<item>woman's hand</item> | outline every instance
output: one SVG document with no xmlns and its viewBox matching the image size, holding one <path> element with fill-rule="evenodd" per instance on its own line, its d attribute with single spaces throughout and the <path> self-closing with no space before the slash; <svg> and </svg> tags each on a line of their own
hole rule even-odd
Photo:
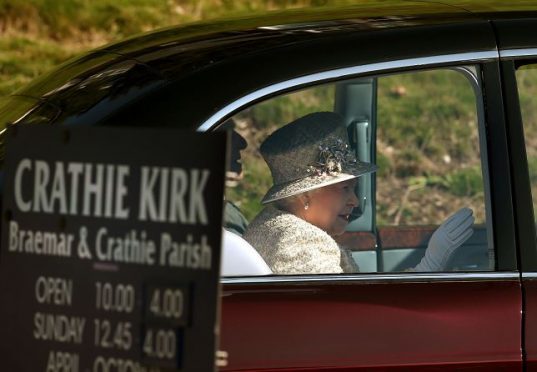
<svg viewBox="0 0 537 372">
<path fill-rule="evenodd" d="M 451 256 L 457 248 L 463 244 L 473 233 L 472 227 L 474 222 L 473 211 L 469 208 L 462 208 L 457 212 L 442 223 L 430 238 L 425 255 L 421 261 L 412 271 L 423 272 L 440 271 L 445 270 L 447 264 Z"/>
</svg>

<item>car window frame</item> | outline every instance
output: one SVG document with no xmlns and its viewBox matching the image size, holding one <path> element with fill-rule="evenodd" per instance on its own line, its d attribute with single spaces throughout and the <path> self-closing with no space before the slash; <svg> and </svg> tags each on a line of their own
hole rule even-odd
<svg viewBox="0 0 537 372">
<path fill-rule="evenodd" d="M 519 249 L 519 263 L 523 278 L 537 279 L 537 247 L 536 230 L 532 196 L 527 157 L 523 118 L 520 105 L 517 79 L 516 74 L 517 69 L 525 65 L 533 64 L 537 65 L 537 48 L 526 48 L 512 49 L 499 49 L 505 102 L 505 106 L 509 136 L 509 144 L 512 149 L 511 153 L 513 172 L 513 198 L 517 206 L 515 215 Z"/>
<path fill-rule="evenodd" d="M 354 66 L 318 72 L 278 82 L 249 93 L 219 109 L 196 129 L 201 132 L 215 130 L 222 123 L 236 113 L 256 103 L 284 93 L 338 80 L 393 73 L 397 73 L 436 68 L 457 68 L 471 66 L 477 66 L 481 76 L 481 94 L 476 96 L 476 100 L 481 99 L 481 104 L 489 109 L 483 113 L 487 133 L 485 150 L 489 159 L 482 167 L 486 167 L 489 175 L 485 183 L 489 185 L 487 205 L 487 216 L 491 215 L 492 237 L 491 242 L 495 248 L 496 261 L 495 270 L 471 273 L 465 272 L 450 272 L 419 274 L 415 273 L 372 273 L 308 275 L 255 277 L 222 277 L 220 282 L 234 284 L 275 283 L 300 283 L 316 281 L 338 282 L 342 281 L 383 280 L 479 280 L 488 279 L 492 280 L 518 277 L 518 270 L 512 217 L 513 211 L 511 200 L 502 201 L 499 196 L 505 188 L 510 188 L 510 183 L 500 185 L 498 192 L 494 194 L 492 184 L 509 175 L 509 168 L 503 163 L 498 171 L 490 172 L 495 165 L 490 159 L 502 159 L 501 154 L 505 154 L 505 161 L 508 161 L 506 148 L 501 145 L 505 140 L 505 133 L 502 129 L 503 105 L 495 103 L 501 98 L 501 86 L 487 83 L 490 81 L 499 81 L 499 51 L 476 51 L 396 60 Z M 500 125 L 493 123 L 496 117 L 501 121 Z M 502 215 L 494 209 L 507 211 Z M 494 101 L 495 105 L 487 104 L 488 100 Z M 490 147 L 495 147 L 495 151 L 490 151 Z"/>
</svg>

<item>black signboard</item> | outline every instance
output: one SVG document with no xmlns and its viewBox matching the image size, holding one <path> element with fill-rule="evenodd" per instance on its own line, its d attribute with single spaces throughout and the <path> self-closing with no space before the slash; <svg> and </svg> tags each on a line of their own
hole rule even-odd
<svg viewBox="0 0 537 372">
<path fill-rule="evenodd" d="M 29 126 L 9 129 L 4 169 L 0 269 L 0 313 L 2 336 L 0 343 L 0 370 L 12 371 L 78 372 L 214 371 L 216 342 L 215 335 L 217 313 L 223 191 L 225 167 L 225 134 L 204 134 L 172 130 L 79 127 L 59 128 Z"/>
</svg>

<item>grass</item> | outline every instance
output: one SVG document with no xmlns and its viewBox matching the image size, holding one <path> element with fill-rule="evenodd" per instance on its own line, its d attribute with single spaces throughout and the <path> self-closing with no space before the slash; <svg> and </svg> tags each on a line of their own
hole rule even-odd
<svg viewBox="0 0 537 372">
<path fill-rule="evenodd" d="M 10 37 L 4 37 L 0 38 L 0 81 L 0 95 L 4 95 L 15 91 L 19 88 L 65 60 L 73 56 L 77 51 L 66 45 L 59 45 L 51 40 L 30 38 L 22 35 L 17 35 Z"/>
<path fill-rule="evenodd" d="M 319 3 L 315 1 L 299 0 L 286 1 L 280 0 L 242 2 L 227 0 L 0 0 L 0 95 L 9 94 L 66 60 L 85 51 L 144 32 L 164 27 L 213 18 L 244 15 L 249 16 L 251 12 L 299 7 Z"/>
</svg>

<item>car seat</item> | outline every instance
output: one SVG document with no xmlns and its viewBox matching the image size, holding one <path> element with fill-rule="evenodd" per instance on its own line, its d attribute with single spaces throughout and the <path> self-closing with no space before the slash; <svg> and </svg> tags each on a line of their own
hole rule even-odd
<svg viewBox="0 0 537 372">
<path fill-rule="evenodd" d="M 255 249 L 248 242 L 238 235 L 224 229 L 223 230 L 222 259 L 221 266 L 221 276 L 255 276 L 268 275 L 273 274 L 271 270 L 263 259 Z"/>
</svg>

